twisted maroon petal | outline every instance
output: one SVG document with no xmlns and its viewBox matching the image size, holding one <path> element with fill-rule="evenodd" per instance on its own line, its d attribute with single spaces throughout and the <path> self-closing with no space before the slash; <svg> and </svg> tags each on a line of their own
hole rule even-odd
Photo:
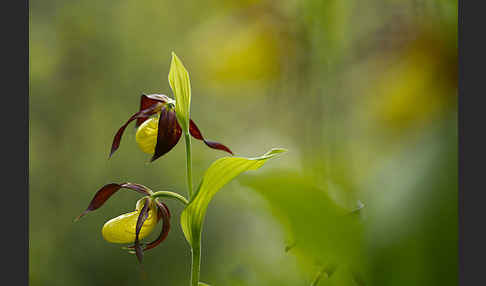
<svg viewBox="0 0 486 286">
<path fill-rule="evenodd" d="M 157 239 L 153 241 L 145 246 L 144 251 L 151 249 L 157 246 L 166 239 L 170 230 L 170 218 L 171 216 L 169 210 L 165 204 L 160 202 L 156 201 L 156 203 L 162 215 L 162 219 L 163 225 L 162 230 Z"/>
<path fill-rule="evenodd" d="M 140 111 L 144 110 L 159 102 L 164 103 L 168 102 L 168 98 L 166 95 L 160 94 L 154 94 L 148 95 L 142 94 L 140 102 Z M 137 127 L 141 125 L 141 124 L 149 118 L 149 116 L 142 116 L 138 118 L 137 117 L 136 126 Z"/>
<path fill-rule="evenodd" d="M 177 121 L 176 114 L 173 110 L 169 110 L 168 108 L 163 108 L 160 114 L 158 125 L 157 141 L 154 154 L 150 161 L 152 162 L 168 152 L 177 144 L 181 136 L 182 131 Z"/>
<path fill-rule="evenodd" d="M 141 263 L 143 259 L 143 250 L 140 244 L 139 239 L 139 234 L 142 227 L 148 216 L 149 208 L 149 200 L 145 200 L 144 202 L 144 206 L 143 206 L 139 215 L 137 219 L 136 228 L 135 245 L 134 243 L 136 255 L 139 262 Z"/>
<path fill-rule="evenodd" d="M 143 185 L 135 183 L 130 183 L 129 182 L 121 184 L 121 187 L 124 188 L 133 190 L 145 195 L 150 195 L 150 193 L 149 188 Z"/>
<path fill-rule="evenodd" d="M 170 230 L 170 218 L 171 216 L 168 208 L 165 204 L 160 202 L 156 200 L 155 202 L 156 202 L 158 209 L 158 213 L 161 218 L 162 218 L 163 224 L 161 232 L 158 237 L 158 238 L 144 246 L 143 251 L 145 251 L 153 248 L 157 246 L 165 240 Z M 136 245 L 132 245 L 127 247 L 132 249 L 136 248 Z"/>
<path fill-rule="evenodd" d="M 103 205 L 110 197 L 120 189 L 124 188 L 132 190 L 144 195 L 149 195 L 150 193 L 147 188 L 142 185 L 130 183 L 125 183 L 119 184 L 115 183 L 111 183 L 104 186 L 99 190 L 97 192 L 91 201 L 89 205 L 85 211 L 78 216 L 75 220 L 77 220 L 89 212 L 97 209 Z"/>
<path fill-rule="evenodd" d="M 229 148 L 224 145 L 220 143 L 211 141 L 204 139 L 202 134 L 192 119 L 190 121 L 189 131 L 193 138 L 203 141 L 207 146 L 213 149 L 221 150 L 229 153 L 233 156 L 233 153 Z"/>
<path fill-rule="evenodd" d="M 158 112 L 162 105 L 156 104 L 144 109 L 139 111 L 130 117 L 126 123 L 120 127 L 120 128 L 115 135 L 113 141 L 109 157 L 111 157 L 113 154 L 119 147 L 122 136 L 125 130 L 129 123 L 136 119 L 141 118 L 147 118 L 152 115 Z"/>
<path fill-rule="evenodd" d="M 156 201 L 156 202 L 159 207 L 159 220 L 161 217 L 162 219 L 165 214 L 168 218 L 169 219 L 171 218 L 171 214 L 169 209 L 166 204 Z"/>
</svg>

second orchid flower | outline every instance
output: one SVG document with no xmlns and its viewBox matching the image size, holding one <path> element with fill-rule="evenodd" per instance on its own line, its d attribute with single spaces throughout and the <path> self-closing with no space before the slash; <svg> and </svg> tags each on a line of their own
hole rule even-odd
<svg viewBox="0 0 486 286">
<path fill-rule="evenodd" d="M 136 127 L 138 127 L 136 134 L 136 141 L 143 152 L 153 155 L 150 161 L 154 161 L 171 150 L 179 141 L 182 134 L 182 130 L 177 119 L 175 109 L 176 102 L 167 96 L 162 94 L 155 94 L 147 95 L 143 94 L 141 98 L 139 111 L 132 115 L 125 124 L 122 125 L 115 135 L 113 141 L 111 149 L 110 158 L 119 147 L 121 139 L 124 132 L 129 123 L 136 120 Z M 203 141 L 210 148 L 224 151 L 233 155 L 233 153 L 229 148 L 222 144 L 217 142 L 206 140 L 197 126 L 191 118 L 189 125 L 189 132 L 193 138 Z"/>
</svg>

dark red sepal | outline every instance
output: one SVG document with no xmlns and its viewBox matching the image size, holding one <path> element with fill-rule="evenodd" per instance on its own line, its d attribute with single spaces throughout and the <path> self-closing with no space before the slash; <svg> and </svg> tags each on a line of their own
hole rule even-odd
<svg viewBox="0 0 486 286">
<path fill-rule="evenodd" d="M 77 220 L 89 212 L 97 209 L 103 205 L 110 197 L 120 189 L 124 188 L 132 190 L 144 195 L 151 195 L 147 188 L 142 185 L 130 183 L 125 183 L 119 184 L 115 183 L 111 183 L 104 186 L 99 190 L 97 192 L 91 201 L 89 205 L 85 211 L 78 216 L 75 220 Z"/>
<path fill-rule="evenodd" d="M 129 123 L 136 119 L 143 118 L 147 118 L 156 113 L 160 110 L 161 106 L 162 105 L 156 104 L 154 104 L 149 107 L 138 112 L 131 116 L 125 124 L 121 126 L 115 135 L 113 141 L 109 157 L 111 157 L 113 154 L 119 147 L 121 140 L 123 134 L 125 130 Z"/>
<path fill-rule="evenodd" d="M 205 140 L 201 132 L 196 125 L 192 119 L 190 121 L 189 131 L 193 138 L 203 141 L 207 146 L 213 149 L 221 150 L 229 153 L 233 156 L 233 153 L 229 148 L 224 145 L 220 143 L 207 140 Z"/>
<path fill-rule="evenodd" d="M 135 245 L 135 251 L 138 261 L 141 263 L 143 259 L 143 250 L 141 245 L 139 241 L 139 234 L 142 227 L 148 216 L 150 203 L 148 199 L 146 199 L 139 215 L 137 219 L 136 228 L 135 234 L 136 234 L 135 238 L 135 242 L 134 247 Z"/>
<path fill-rule="evenodd" d="M 157 140 L 155 149 L 154 154 L 150 161 L 152 162 L 168 152 L 177 144 L 181 136 L 182 132 L 181 128 L 178 124 L 175 111 L 171 110 L 167 108 L 163 108 L 161 111 L 158 124 L 158 129 Z"/>
<path fill-rule="evenodd" d="M 148 95 L 142 94 L 140 102 L 140 111 L 146 109 L 159 102 L 164 103 L 168 102 L 168 98 L 166 95 L 160 94 L 154 94 Z M 144 116 L 137 118 L 136 125 L 136 127 L 138 127 L 145 121 L 150 117 L 148 116 Z"/>
</svg>

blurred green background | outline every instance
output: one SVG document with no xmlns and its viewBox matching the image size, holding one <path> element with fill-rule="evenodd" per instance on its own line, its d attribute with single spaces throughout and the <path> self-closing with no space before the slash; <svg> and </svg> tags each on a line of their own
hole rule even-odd
<svg viewBox="0 0 486 286">
<path fill-rule="evenodd" d="M 185 194 L 185 152 L 183 143 L 154 163 L 136 147 L 134 127 L 128 127 L 118 152 L 108 161 L 110 145 L 117 128 L 137 110 L 141 93 L 171 93 L 167 79 L 171 51 L 175 51 L 190 72 L 192 87 L 192 115 L 207 138 L 225 143 L 239 156 L 259 156 L 272 147 L 285 147 L 291 151 L 258 171 L 246 173 L 225 187 L 209 206 L 203 235 L 202 280 L 212 285 L 430 285 L 457 285 L 457 1 L 394 0 L 222 1 L 158 1 L 31 0 L 30 5 L 30 157 L 29 276 L 31 285 L 189 285 L 190 252 L 179 225 L 180 204 L 167 202 L 173 214 L 171 234 L 162 245 L 146 253 L 142 267 L 133 256 L 102 239 L 101 228 L 106 220 L 134 209 L 137 194 L 121 191 L 103 207 L 74 224 L 73 220 L 88 204 L 95 192 L 105 183 L 131 181 L 159 190 L 171 190 Z M 193 141 L 195 184 L 212 161 L 226 155 Z"/>
</svg>

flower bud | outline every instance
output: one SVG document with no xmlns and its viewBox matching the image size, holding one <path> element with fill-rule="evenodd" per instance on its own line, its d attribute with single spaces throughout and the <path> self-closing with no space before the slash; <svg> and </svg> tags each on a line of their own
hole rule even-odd
<svg viewBox="0 0 486 286">
<path fill-rule="evenodd" d="M 136 236 L 136 226 L 138 218 L 142 209 L 141 205 L 137 201 L 137 208 L 135 211 L 121 215 L 106 222 L 102 229 L 102 234 L 104 239 L 109 242 L 116 243 L 134 243 Z M 157 208 L 154 203 L 151 203 L 147 218 L 141 228 L 139 235 L 139 239 L 142 239 L 150 234 L 153 230 L 157 224 L 158 218 L 158 212 Z"/>
<path fill-rule="evenodd" d="M 136 141 L 140 149 L 144 152 L 148 154 L 154 154 L 157 141 L 158 123 L 159 119 L 156 117 L 152 117 L 147 120 L 140 125 L 137 130 L 136 135 Z"/>
</svg>

